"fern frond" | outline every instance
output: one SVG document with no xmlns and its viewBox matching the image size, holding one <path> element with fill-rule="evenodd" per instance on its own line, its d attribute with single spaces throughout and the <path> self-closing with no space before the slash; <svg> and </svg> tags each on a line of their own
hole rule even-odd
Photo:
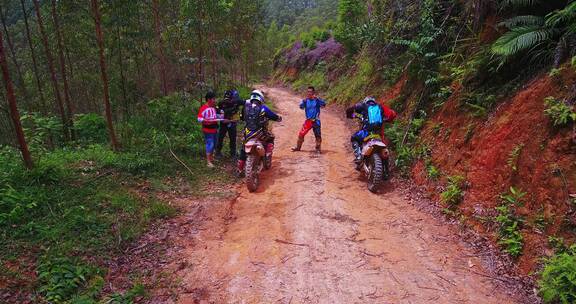
<svg viewBox="0 0 576 304">
<path fill-rule="evenodd" d="M 576 22 L 576 1 L 568 5 L 564 8 L 560 10 L 557 10 L 551 13 L 546 16 L 546 25 L 550 27 L 557 27 L 565 24 L 569 26 L 573 26 Z"/>
<path fill-rule="evenodd" d="M 555 34 L 555 30 L 536 26 L 523 26 L 514 28 L 499 38 L 492 46 L 491 50 L 493 54 L 506 57 L 515 55 L 525 50 L 533 48 L 553 38 Z"/>
<path fill-rule="evenodd" d="M 545 20 L 543 17 L 531 15 L 522 15 L 524 16 L 519 16 L 513 17 L 502 22 L 498 24 L 501 26 L 506 27 L 510 29 L 520 26 L 542 26 L 545 24 Z"/>
<path fill-rule="evenodd" d="M 500 6 L 504 8 L 509 7 L 521 8 L 522 7 L 530 7 L 540 2 L 540 0 L 501 0 L 500 2 Z"/>
</svg>

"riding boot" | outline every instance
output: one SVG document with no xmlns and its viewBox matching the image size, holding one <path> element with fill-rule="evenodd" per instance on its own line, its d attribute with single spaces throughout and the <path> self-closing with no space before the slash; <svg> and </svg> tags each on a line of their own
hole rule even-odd
<svg viewBox="0 0 576 304">
<path fill-rule="evenodd" d="M 321 148 L 322 138 L 318 137 L 317 139 L 316 137 L 316 142 L 315 149 L 316 153 L 321 153 Z"/>
<path fill-rule="evenodd" d="M 299 135 L 296 146 L 292 148 L 292 150 L 293 152 L 300 151 L 304 141 L 304 137 L 300 136 Z"/>
<path fill-rule="evenodd" d="M 215 167 L 213 163 L 214 159 L 214 155 L 212 153 L 208 153 L 207 156 L 207 165 L 209 168 L 213 168 Z"/>
<path fill-rule="evenodd" d="M 239 160 L 237 164 L 237 173 L 236 171 L 237 177 L 243 177 L 244 175 L 245 163 L 247 162 L 244 160 Z"/>
</svg>

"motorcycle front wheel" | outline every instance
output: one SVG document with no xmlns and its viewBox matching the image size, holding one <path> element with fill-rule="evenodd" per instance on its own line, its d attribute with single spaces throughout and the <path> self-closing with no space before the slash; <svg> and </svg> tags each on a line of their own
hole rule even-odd
<svg viewBox="0 0 576 304">
<path fill-rule="evenodd" d="M 382 181 L 383 177 L 383 164 L 382 159 L 378 153 L 373 153 L 367 161 L 369 161 L 369 165 L 368 188 L 370 192 L 376 193 Z"/>
<path fill-rule="evenodd" d="M 246 184 L 249 192 L 254 192 L 257 190 L 259 182 L 259 174 L 258 169 L 260 160 L 259 156 L 253 154 L 247 155 L 246 166 Z"/>
</svg>

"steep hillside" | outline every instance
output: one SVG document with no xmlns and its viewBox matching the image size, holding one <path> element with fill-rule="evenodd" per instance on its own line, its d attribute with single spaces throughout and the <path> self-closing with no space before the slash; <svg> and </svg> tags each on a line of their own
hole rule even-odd
<svg viewBox="0 0 576 304">
<path fill-rule="evenodd" d="M 370 15 L 382 8 L 390 8 L 388 4 L 377 3 L 367 8 L 370 18 L 358 21 L 365 32 L 372 26 L 380 25 L 384 34 L 380 39 L 366 40 L 358 35 L 357 50 L 351 52 L 338 32 L 338 26 L 330 33 L 337 38 L 304 46 L 298 41 L 277 55 L 274 80 L 290 84 L 297 90 L 310 84 L 321 88 L 330 102 L 347 105 L 358 101 L 368 95 L 376 96 L 399 112 L 400 120 L 388 128 L 387 134 L 394 145 L 397 173 L 413 179 L 428 195 L 443 206 L 447 216 L 457 218 L 491 240 L 510 256 L 522 274 L 538 273 L 543 267 L 543 257 L 564 253 L 576 239 L 576 113 L 574 109 L 576 72 L 572 49 L 562 49 L 574 41 L 569 29 L 564 36 L 545 37 L 545 44 L 535 44 L 531 50 L 525 48 L 513 37 L 519 29 L 512 24 L 524 21 L 520 18 L 548 18 L 546 26 L 552 27 L 554 15 L 576 14 L 576 5 L 563 1 L 553 1 L 545 7 L 524 8 L 521 14 L 536 14 L 528 17 L 518 16 L 521 10 L 504 7 L 499 11 L 494 3 L 484 9 L 482 17 L 466 15 L 476 6 L 433 4 L 423 0 L 423 7 L 405 6 L 401 13 L 411 12 L 422 17 L 410 30 L 403 29 L 393 35 L 391 22 L 403 15 Z M 353 1 L 343 1 L 340 6 L 342 23 L 342 14 Z M 474 26 L 467 33 L 457 22 Z M 422 34 L 429 29 L 433 35 Z"/>
</svg>

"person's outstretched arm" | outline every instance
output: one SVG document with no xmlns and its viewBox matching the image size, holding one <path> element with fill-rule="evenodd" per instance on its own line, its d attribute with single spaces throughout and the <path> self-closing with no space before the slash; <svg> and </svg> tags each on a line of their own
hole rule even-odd
<svg viewBox="0 0 576 304">
<path fill-rule="evenodd" d="M 281 119 L 281 117 L 272 111 L 267 107 L 265 106 L 263 106 L 263 111 L 264 111 L 267 118 L 274 121 L 280 121 Z"/>
</svg>

